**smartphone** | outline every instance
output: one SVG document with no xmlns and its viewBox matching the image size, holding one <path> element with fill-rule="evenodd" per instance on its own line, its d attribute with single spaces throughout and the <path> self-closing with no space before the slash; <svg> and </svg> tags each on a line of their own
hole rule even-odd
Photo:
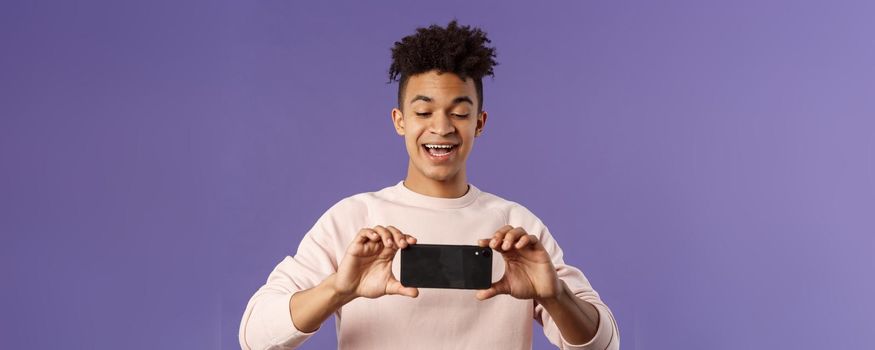
<svg viewBox="0 0 875 350">
<path fill-rule="evenodd" d="M 482 247 L 466 245 L 451 245 L 413 244 L 401 250 L 401 259 L 400 266 L 401 284 L 407 287 L 428 288 L 473 289 L 487 289 L 491 286 L 492 272 L 492 249 L 488 247 Z"/>
</svg>

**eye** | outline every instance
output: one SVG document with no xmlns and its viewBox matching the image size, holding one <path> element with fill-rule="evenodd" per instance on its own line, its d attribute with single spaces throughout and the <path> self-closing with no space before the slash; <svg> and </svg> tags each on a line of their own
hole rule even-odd
<svg viewBox="0 0 875 350">
<path fill-rule="evenodd" d="M 468 114 L 458 114 L 454 113 L 453 115 L 461 118 L 467 118 L 468 116 Z"/>
<path fill-rule="evenodd" d="M 432 114 L 429 112 L 416 112 L 414 113 L 418 116 L 426 116 Z"/>
</svg>

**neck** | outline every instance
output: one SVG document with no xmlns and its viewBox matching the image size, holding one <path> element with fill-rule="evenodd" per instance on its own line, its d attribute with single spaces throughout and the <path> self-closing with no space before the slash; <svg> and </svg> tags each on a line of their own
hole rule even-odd
<svg viewBox="0 0 875 350">
<path fill-rule="evenodd" d="M 428 196 L 443 198 L 458 198 L 464 196 L 469 189 L 464 168 L 452 177 L 444 180 L 436 180 L 428 177 L 419 172 L 411 162 L 408 167 L 408 173 L 404 182 L 404 186 L 415 192 Z"/>
</svg>

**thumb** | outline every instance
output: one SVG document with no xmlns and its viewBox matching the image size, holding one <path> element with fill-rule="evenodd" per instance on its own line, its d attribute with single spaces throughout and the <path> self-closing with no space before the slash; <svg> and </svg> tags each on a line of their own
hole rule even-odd
<svg viewBox="0 0 875 350">
<path fill-rule="evenodd" d="M 386 295 L 402 295 L 410 297 L 415 298 L 417 297 L 419 293 L 418 288 L 412 287 L 405 287 L 396 279 L 393 276 L 388 282 L 386 288 Z"/>
<path fill-rule="evenodd" d="M 502 277 L 500 280 L 492 284 L 489 289 L 480 290 L 475 294 L 476 298 L 482 301 L 493 297 L 499 294 L 509 294 L 505 277 Z"/>
</svg>

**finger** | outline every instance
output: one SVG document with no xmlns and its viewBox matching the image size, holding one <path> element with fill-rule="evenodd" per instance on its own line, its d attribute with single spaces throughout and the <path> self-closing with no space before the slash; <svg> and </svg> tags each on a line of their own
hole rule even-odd
<svg viewBox="0 0 875 350">
<path fill-rule="evenodd" d="M 487 289 L 477 291 L 475 297 L 479 300 L 485 300 L 493 297 L 500 294 L 508 294 L 506 279 L 503 276 L 500 280 L 494 283 Z"/>
<path fill-rule="evenodd" d="M 401 249 L 406 248 L 407 244 L 406 240 L 403 233 L 401 233 L 401 231 L 391 225 L 386 227 L 391 233 L 395 244 Z"/>
<path fill-rule="evenodd" d="M 513 229 L 506 234 L 504 236 L 502 243 L 501 250 L 506 251 L 510 250 L 519 238 L 524 236 L 526 234 L 525 230 L 519 227 Z"/>
<path fill-rule="evenodd" d="M 490 241 L 490 239 L 479 239 L 478 242 L 478 246 L 481 247 L 486 247 L 489 245 Z"/>
<path fill-rule="evenodd" d="M 521 249 L 525 247 L 530 245 L 533 246 L 537 244 L 539 240 L 536 236 L 527 234 L 517 240 L 517 243 L 513 246 L 517 249 Z"/>
<path fill-rule="evenodd" d="M 419 293 L 418 288 L 412 287 L 405 287 L 398 281 L 393 276 L 388 282 L 386 288 L 386 294 L 393 295 L 402 295 L 410 297 L 415 298 L 417 297 Z"/>
<path fill-rule="evenodd" d="M 373 241 L 378 240 L 379 236 L 376 232 L 370 229 L 366 228 L 362 229 L 361 229 L 356 237 L 355 242 L 358 243 L 365 243 L 369 241 Z"/>
<path fill-rule="evenodd" d="M 355 243 L 363 243 L 367 241 L 368 239 L 368 233 L 366 230 L 362 229 L 357 234 L 354 240 Z"/>
<path fill-rule="evenodd" d="M 384 227 L 379 225 L 378 225 L 374 227 L 374 229 L 380 236 L 383 242 L 384 246 L 391 248 L 394 248 L 392 233 Z"/>
<path fill-rule="evenodd" d="M 492 239 L 489 244 L 490 248 L 496 249 L 500 246 L 501 242 L 506 234 L 514 228 L 510 225 L 504 225 L 495 232 Z"/>
</svg>

